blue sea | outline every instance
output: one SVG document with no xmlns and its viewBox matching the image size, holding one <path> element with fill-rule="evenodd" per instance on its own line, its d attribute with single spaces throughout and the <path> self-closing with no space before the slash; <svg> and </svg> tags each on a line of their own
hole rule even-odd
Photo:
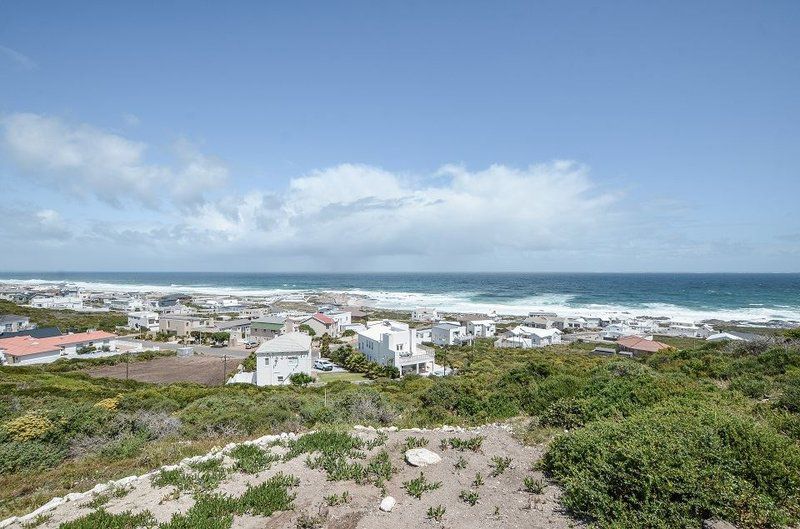
<svg viewBox="0 0 800 529">
<path fill-rule="evenodd" d="M 419 306 L 433 306 L 445 311 L 482 312 L 494 310 L 501 314 L 524 314 L 533 310 L 547 310 L 566 315 L 600 315 L 612 313 L 628 313 L 634 315 L 665 316 L 688 321 L 719 319 L 758 323 L 777 321 L 800 322 L 800 274 L 661 274 L 521 273 L 366 273 L 360 274 L 296 273 L 70 272 L 27 273 L 0 273 L 1 282 L 70 282 L 89 288 L 125 291 L 151 291 L 263 296 L 297 293 L 340 292 L 351 294 L 354 304 L 364 304 L 388 308 L 409 309 Z"/>
</svg>

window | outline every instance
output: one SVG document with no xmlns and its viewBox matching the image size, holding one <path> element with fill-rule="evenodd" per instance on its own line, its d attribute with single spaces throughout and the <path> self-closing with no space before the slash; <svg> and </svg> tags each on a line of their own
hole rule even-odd
<svg viewBox="0 0 800 529">
<path fill-rule="evenodd" d="M 277 376 L 277 380 L 278 382 L 282 382 L 284 381 L 284 377 L 282 376 Z"/>
<path fill-rule="evenodd" d="M 288 357 L 288 363 L 289 367 L 296 367 L 299 365 L 299 361 L 297 356 L 292 356 L 294 357 Z"/>
</svg>

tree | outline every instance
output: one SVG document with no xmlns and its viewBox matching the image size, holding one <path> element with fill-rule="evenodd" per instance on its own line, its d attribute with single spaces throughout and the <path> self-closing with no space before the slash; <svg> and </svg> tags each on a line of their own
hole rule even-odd
<svg viewBox="0 0 800 529">
<path fill-rule="evenodd" d="M 310 336 L 313 337 L 317 334 L 315 332 L 309 325 L 305 324 L 301 324 L 298 328 L 299 332 L 304 332 Z"/>
</svg>

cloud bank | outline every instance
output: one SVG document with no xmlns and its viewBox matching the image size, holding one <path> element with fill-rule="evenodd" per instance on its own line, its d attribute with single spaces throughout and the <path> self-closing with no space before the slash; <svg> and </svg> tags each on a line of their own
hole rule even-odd
<svg viewBox="0 0 800 529">
<path fill-rule="evenodd" d="M 30 213 L 15 210 L 15 218 L 25 218 L 36 230 L 28 242 L 77 239 L 98 248 L 139 248 L 150 256 L 233 256 L 256 253 L 275 259 L 297 257 L 325 268 L 327 262 L 342 266 L 373 261 L 406 263 L 417 258 L 445 261 L 458 256 L 522 255 L 539 252 L 570 251 L 591 245 L 600 229 L 620 222 L 615 207 L 621 193 L 604 189 L 592 179 L 588 167 L 573 161 L 556 161 L 519 168 L 496 164 L 477 171 L 449 163 L 431 174 L 399 173 L 364 164 L 345 163 L 289 178 L 283 186 L 238 190 L 225 165 L 183 141 L 173 146 L 171 163 L 154 163 L 148 159 L 149 145 L 87 124 L 71 124 L 57 118 L 34 114 L 13 114 L 2 119 L 2 146 L 19 173 L 39 185 L 52 185 L 76 201 L 99 201 L 139 215 L 148 222 L 119 218 L 71 219 L 52 204 L 35 205 Z M 205 192 L 210 189 L 219 190 L 211 200 Z"/>
</svg>

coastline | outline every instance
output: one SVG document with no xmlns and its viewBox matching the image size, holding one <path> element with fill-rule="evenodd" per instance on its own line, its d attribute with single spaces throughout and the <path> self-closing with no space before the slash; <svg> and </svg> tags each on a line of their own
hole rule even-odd
<svg viewBox="0 0 800 529">
<path fill-rule="evenodd" d="M 532 311 L 549 311 L 568 317 L 639 317 L 688 322 L 722 322 L 745 326 L 790 327 L 800 325 L 800 294 L 797 306 L 748 306 L 736 308 L 700 308 L 653 301 L 627 305 L 609 303 L 571 304 L 575 296 L 571 294 L 548 293 L 489 302 L 475 299 L 475 293 L 465 289 L 461 291 L 430 292 L 370 289 L 360 288 L 302 288 L 289 284 L 277 288 L 203 283 L 195 284 L 157 284 L 36 278 L 32 272 L 29 279 L 7 278 L 0 279 L 0 287 L 16 287 L 30 289 L 45 289 L 71 285 L 93 293 L 155 296 L 180 293 L 211 298 L 235 297 L 253 303 L 297 302 L 311 299 L 315 302 L 381 310 L 410 311 L 421 306 L 432 306 L 445 313 L 458 314 L 488 313 L 493 311 L 502 316 L 516 317 L 525 316 Z"/>
</svg>

